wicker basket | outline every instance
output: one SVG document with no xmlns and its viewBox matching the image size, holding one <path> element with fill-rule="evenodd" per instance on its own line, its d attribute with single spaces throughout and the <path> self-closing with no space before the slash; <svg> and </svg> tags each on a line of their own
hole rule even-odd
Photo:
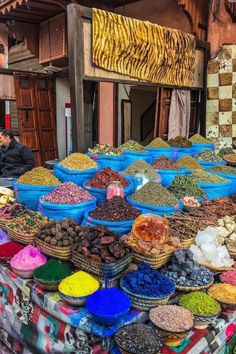
<svg viewBox="0 0 236 354">
<path fill-rule="evenodd" d="M 123 270 L 129 266 L 132 260 L 132 253 L 131 253 L 115 263 L 108 264 L 104 263 L 98 263 L 91 260 L 89 258 L 77 253 L 76 252 L 72 250 L 72 261 L 76 267 L 92 273 L 97 275 L 103 278 L 104 275 L 115 278 L 118 274 L 122 273 Z"/>
<path fill-rule="evenodd" d="M 151 256 L 147 254 L 143 254 L 134 252 L 133 257 L 133 261 L 138 264 L 141 263 L 145 262 L 149 264 L 152 268 L 156 269 L 160 268 L 168 262 L 171 257 L 171 255 L 174 253 L 172 252 L 165 253 L 157 256 Z"/>
<path fill-rule="evenodd" d="M 46 255 L 62 260 L 71 260 L 72 248 L 73 247 L 69 246 L 62 247 L 50 245 L 41 240 L 37 238 L 36 237 L 35 242 L 37 247 Z"/>
<path fill-rule="evenodd" d="M 176 290 L 183 292 L 187 292 L 185 293 L 196 291 L 200 291 L 206 289 L 208 289 L 214 282 L 214 280 L 208 284 L 201 286 L 195 287 L 181 286 L 177 286 L 176 284 Z"/>
<path fill-rule="evenodd" d="M 53 292 L 58 290 L 58 287 L 61 281 L 61 280 L 56 281 L 52 282 L 46 281 L 42 281 L 38 279 L 34 278 L 35 281 L 38 286 L 42 289 L 47 291 L 51 291 Z"/>
<path fill-rule="evenodd" d="M 230 161 L 230 159 L 231 155 L 233 155 L 235 158 L 235 154 L 227 154 L 225 155 L 223 155 L 223 159 L 228 163 L 228 165 L 232 166 L 236 166 L 236 161 L 234 162 Z"/>
<path fill-rule="evenodd" d="M 182 248 L 185 249 L 189 249 L 191 245 L 195 243 L 195 238 L 191 238 L 186 240 L 185 240 L 181 242 Z"/>
<path fill-rule="evenodd" d="M 6 228 L 7 223 L 11 220 L 7 219 L 9 220 L 5 220 L 1 219 L 0 222 L 0 227 L 3 231 L 7 231 L 7 226 Z"/>
<path fill-rule="evenodd" d="M 232 252 L 228 251 L 230 256 L 232 259 L 236 259 L 236 252 Z"/>
<path fill-rule="evenodd" d="M 232 267 L 216 267 L 208 263 L 203 262 L 199 262 L 197 263 L 207 268 L 213 272 L 218 273 L 219 273 L 230 270 L 234 270 L 234 268 Z"/>
<path fill-rule="evenodd" d="M 22 234 L 24 233 L 17 232 L 13 230 L 7 226 L 6 227 L 6 231 L 8 234 L 11 240 L 13 240 L 13 241 L 28 245 L 30 244 L 34 244 L 35 238 L 35 234 Z"/>
</svg>

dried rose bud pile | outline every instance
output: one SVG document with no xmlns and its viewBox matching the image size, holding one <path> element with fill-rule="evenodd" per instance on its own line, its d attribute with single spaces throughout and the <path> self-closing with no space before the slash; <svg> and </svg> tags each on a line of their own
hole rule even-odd
<svg viewBox="0 0 236 354">
<path fill-rule="evenodd" d="M 68 182 L 64 183 L 42 198 L 43 201 L 54 204 L 78 204 L 86 202 L 93 199 L 89 192 L 71 182 Z"/>
</svg>

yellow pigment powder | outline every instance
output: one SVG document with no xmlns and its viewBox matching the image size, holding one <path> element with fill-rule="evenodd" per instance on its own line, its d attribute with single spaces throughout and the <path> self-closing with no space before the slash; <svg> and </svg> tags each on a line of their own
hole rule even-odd
<svg viewBox="0 0 236 354">
<path fill-rule="evenodd" d="M 64 279 L 63 279 L 59 285 L 59 291 L 65 295 L 70 296 L 77 297 L 81 297 L 90 295 L 99 289 L 99 283 L 97 280 L 87 273 L 82 271 L 79 271 L 68 277 Z"/>
</svg>

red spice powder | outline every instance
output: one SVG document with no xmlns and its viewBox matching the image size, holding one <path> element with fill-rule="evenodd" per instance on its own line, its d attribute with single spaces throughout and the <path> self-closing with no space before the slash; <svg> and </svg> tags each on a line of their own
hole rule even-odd
<svg viewBox="0 0 236 354">
<path fill-rule="evenodd" d="M 12 258 L 10 257 L 12 257 L 24 248 L 24 246 L 18 243 L 14 242 L 9 242 L 2 245 L 0 245 L 0 257 Z"/>
</svg>

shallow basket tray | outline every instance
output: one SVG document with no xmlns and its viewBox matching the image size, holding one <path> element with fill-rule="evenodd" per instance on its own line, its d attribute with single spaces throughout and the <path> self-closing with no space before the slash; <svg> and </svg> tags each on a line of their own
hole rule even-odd
<svg viewBox="0 0 236 354">
<path fill-rule="evenodd" d="M 174 253 L 172 252 L 165 253 L 157 256 L 151 256 L 146 254 L 134 252 L 133 255 L 133 262 L 140 264 L 139 263 L 147 262 L 152 268 L 156 269 L 160 268 L 168 262 L 171 257 L 171 255 Z"/>
<path fill-rule="evenodd" d="M 181 244 L 182 248 L 186 249 L 190 248 L 191 245 L 195 243 L 195 238 L 192 238 L 185 240 L 181 242 Z"/>
<path fill-rule="evenodd" d="M 6 228 L 7 230 L 6 224 L 7 226 L 7 223 L 11 220 L 9 219 L 5 220 L 0 220 L 0 227 L 3 231 L 7 231 Z"/>
<path fill-rule="evenodd" d="M 214 283 L 214 279 L 213 281 L 205 285 L 196 287 L 182 286 L 180 286 L 176 285 L 176 290 L 183 292 L 184 292 L 188 293 L 186 292 L 200 291 L 206 289 L 207 289 Z"/>
<path fill-rule="evenodd" d="M 55 258 L 63 260 L 70 260 L 71 258 L 71 251 L 72 247 L 70 246 L 61 247 L 52 245 L 44 242 L 36 237 L 35 241 L 36 245 L 44 254 L 52 257 Z"/>
<path fill-rule="evenodd" d="M 51 281 L 43 281 L 36 278 L 34 278 L 35 281 L 38 286 L 42 289 L 48 291 L 57 291 L 58 289 L 59 283 L 60 285 L 61 280 L 55 281 L 49 282 Z"/>
<path fill-rule="evenodd" d="M 232 259 L 236 259 L 236 252 L 232 252 L 228 251 L 229 254 Z"/>
<path fill-rule="evenodd" d="M 18 232 L 17 232 L 13 230 L 7 226 L 6 227 L 6 231 L 8 234 L 11 240 L 15 241 L 16 242 L 20 242 L 20 243 L 28 245 L 29 244 L 33 244 L 35 239 L 35 234 L 25 234 Z"/>
<path fill-rule="evenodd" d="M 127 254 L 123 259 L 117 261 L 117 262 L 109 264 L 103 263 L 98 263 L 91 260 L 89 258 L 77 253 L 76 252 L 72 250 L 72 261 L 76 267 L 100 276 L 104 274 L 107 276 L 114 277 L 120 273 L 127 267 L 128 267 L 132 260 L 132 254 L 131 252 L 128 256 Z"/>
<path fill-rule="evenodd" d="M 199 262 L 197 263 L 207 268 L 213 272 L 218 273 L 219 273 L 226 271 L 233 270 L 236 268 L 230 267 L 216 267 L 208 263 L 203 262 Z"/>
</svg>

